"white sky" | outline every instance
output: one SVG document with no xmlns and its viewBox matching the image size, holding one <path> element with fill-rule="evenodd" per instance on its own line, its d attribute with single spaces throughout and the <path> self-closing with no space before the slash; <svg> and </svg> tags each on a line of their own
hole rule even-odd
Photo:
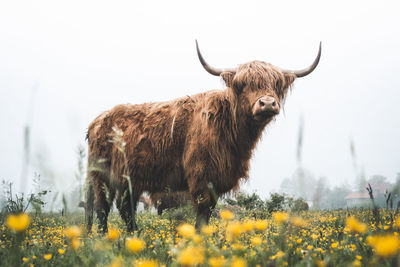
<svg viewBox="0 0 400 267">
<path fill-rule="evenodd" d="M 32 116 L 32 159 L 40 153 L 57 178 L 56 185 L 58 190 L 65 190 L 74 179 L 76 168 L 76 149 L 79 143 L 86 146 L 84 139 L 87 125 L 99 113 L 120 103 L 141 103 L 147 101 L 160 101 L 223 87 L 220 79 L 205 72 L 197 59 L 194 40 L 198 39 L 203 54 L 208 62 L 217 67 L 232 67 L 254 59 L 263 60 L 284 68 L 303 68 L 311 64 L 317 52 L 319 40 L 323 42 L 322 59 L 316 71 L 309 76 L 296 81 L 292 92 L 287 99 L 284 112 L 265 131 L 263 140 L 256 149 L 251 166 L 251 177 L 245 188 L 267 196 L 270 191 L 277 190 L 283 178 L 290 176 L 296 168 L 296 145 L 300 116 L 304 119 L 303 165 L 317 176 L 326 176 L 332 185 L 353 181 L 355 174 L 349 148 L 350 138 L 355 142 L 358 164 L 364 168 L 366 175 L 383 174 L 393 181 L 396 173 L 400 171 L 400 83 L 398 78 L 400 57 L 400 9 L 397 1 L 315 1 L 63 1 L 0 1 L 0 179 L 12 180 L 19 186 L 23 153 L 23 127 Z M 29 112 L 34 86 L 38 88 L 33 98 L 33 112 Z M 29 176 L 38 168 L 32 165 Z"/>
</svg>

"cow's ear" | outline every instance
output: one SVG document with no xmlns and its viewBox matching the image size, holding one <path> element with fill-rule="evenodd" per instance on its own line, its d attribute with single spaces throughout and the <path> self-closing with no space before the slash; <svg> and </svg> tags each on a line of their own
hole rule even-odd
<svg viewBox="0 0 400 267">
<path fill-rule="evenodd" d="M 246 79 L 243 79 L 243 75 L 239 73 L 235 72 L 237 73 L 231 73 L 231 75 L 229 77 L 229 85 L 227 84 L 230 88 L 232 88 L 234 92 L 238 95 L 240 95 L 246 85 Z"/>
<path fill-rule="evenodd" d="M 296 78 L 296 75 L 287 73 L 284 74 L 285 82 L 284 87 L 290 87 Z"/>
<path fill-rule="evenodd" d="M 235 74 L 231 72 L 222 72 L 220 75 L 223 80 L 225 83 L 227 87 L 232 87 L 232 85 L 233 79 Z"/>
<path fill-rule="evenodd" d="M 292 74 L 284 74 L 283 80 L 281 79 L 276 81 L 275 87 L 275 91 L 276 91 L 280 99 L 284 99 L 285 98 L 288 91 L 291 86 L 296 78 L 296 76 Z"/>
</svg>

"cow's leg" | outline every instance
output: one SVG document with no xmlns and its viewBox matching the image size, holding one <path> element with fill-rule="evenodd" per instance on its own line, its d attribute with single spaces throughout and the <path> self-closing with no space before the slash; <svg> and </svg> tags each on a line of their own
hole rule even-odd
<svg viewBox="0 0 400 267">
<path fill-rule="evenodd" d="M 196 228 L 199 229 L 202 225 L 210 223 L 209 221 L 212 209 L 214 209 L 217 201 L 215 194 L 216 193 L 212 191 L 213 189 L 209 187 L 205 179 L 199 179 L 189 182 L 189 188 L 192 198 L 193 204 L 196 210 Z"/>
<path fill-rule="evenodd" d="M 160 217 L 162 214 L 164 209 L 161 205 L 157 207 L 157 213 Z"/>
<path fill-rule="evenodd" d="M 129 194 L 129 190 L 125 190 L 125 191 L 119 193 L 117 197 L 117 207 L 119 211 L 120 215 L 124 221 L 127 227 L 127 232 L 132 232 L 136 230 L 137 228 L 135 217 L 138 199 L 137 195 L 141 195 L 133 193 L 132 199 L 131 201 L 131 197 Z"/>
<path fill-rule="evenodd" d="M 91 185 L 90 181 L 87 181 L 86 190 L 86 199 L 83 205 L 85 209 L 85 218 L 87 226 L 87 232 L 91 234 L 93 221 L 94 205 L 94 192 L 92 184 Z"/>
<path fill-rule="evenodd" d="M 156 206 L 155 206 L 157 210 L 157 214 L 160 216 L 161 216 L 164 210 L 168 208 L 169 208 L 167 204 L 167 200 L 168 201 L 166 197 L 164 196 L 157 200 Z"/>
<path fill-rule="evenodd" d="M 94 194 L 94 205 L 99 222 L 99 232 L 106 233 L 108 229 L 107 226 L 107 220 L 110 209 L 112 202 L 113 196 L 114 194 L 110 190 L 108 186 L 100 179 L 96 179 L 93 184 Z"/>
</svg>

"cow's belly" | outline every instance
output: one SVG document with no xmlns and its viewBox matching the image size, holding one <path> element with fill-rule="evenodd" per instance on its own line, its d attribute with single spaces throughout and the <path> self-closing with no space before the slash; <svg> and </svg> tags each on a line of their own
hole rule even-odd
<svg viewBox="0 0 400 267">
<path fill-rule="evenodd" d="M 143 162 L 141 168 L 137 168 L 132 174 L 131 176 L 132 181 L 137 187 L 142 189 L 142 191 L 155 192 L 170 192 L 183 191 L 188 190 L 188 186 L 186 181 L 184 178 L 182 169 L 179 164 L 171 162 L 163 163 L 165 164 L 155 161 L 151 161 L 153 162 L 148 164 L 152 164 L 151 168 Z"/>
</svg>

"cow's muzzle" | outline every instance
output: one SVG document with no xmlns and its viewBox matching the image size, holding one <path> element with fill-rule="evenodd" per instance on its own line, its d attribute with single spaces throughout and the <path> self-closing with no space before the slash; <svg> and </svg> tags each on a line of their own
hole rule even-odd
<svg viewBox="0 0 400 267">
<path fill-rule="evenodd" d="M 274 97 L 267 96 L 263 96 L 257 100 L 253 107 L 253 116 L 254 116 L 256 120 L 261 120 L 269 118 L 275 115 L 279 114 L 280 109 L 279 104 Z"/>
</svg>

